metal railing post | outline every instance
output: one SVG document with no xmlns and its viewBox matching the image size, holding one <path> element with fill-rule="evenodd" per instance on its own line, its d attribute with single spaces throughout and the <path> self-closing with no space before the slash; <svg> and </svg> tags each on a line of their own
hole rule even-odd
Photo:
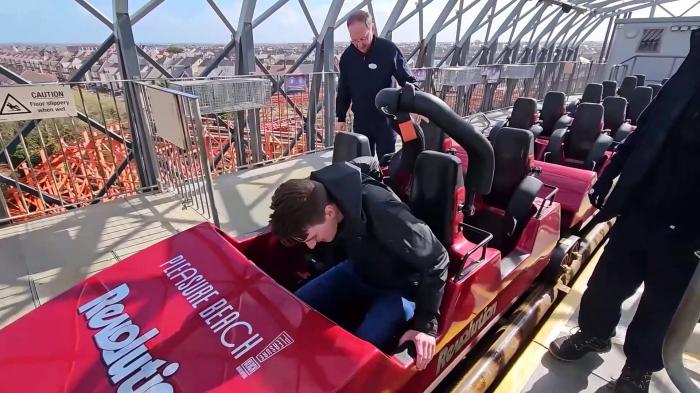
<svg viewBox="0 0 700 393">
<path fill-rule="evenodd" d="M 218 229 L 220 226 L 218 211 L 215 202 L 213 191 L 213 182 L 211 174 L 211 171 L 208 170 L 209 166 L 209 160 L 205 144 L 204 131 L 201 119 L 198 99 L 189 99 L 192 118 L 194 119 L 197 148 L 199 152 L 200 164 L 202 171 L 202 175 L 205 180 L 206 193 L 211 210 L 211 217 L 214 224 Z"/>
<path fill-rule="evenodd" d="M 700 316 L 700 272 L 700 268 L 696 268 L 688 286 L 671 322 L 664 341 L 662 354 L 665 368 L 675 386 L 682 392 L 687 393 L 700 393 L 700 390 L 694 382 L 688 377 L 683 361 L 683 355 L 684 349 L 692 334 Z M 700 250 L 694 253 L 700 263 Z"/>
<path fill-rule="evenodd" d="M 124 93 L 132 137 L 132 147 L 142 188 L 157 186 L 157 167 L 151 141 L 147 134 L 145 121 L 142 111 L 142 100 L 134 86 L 129 82 L 124 82 Z M 128 0 L 113 0 L 114 12 L 114 33 L 118 50 L 118 54 L 123 80 L 141 80 L 140 70 L 138 64 L 137 53 L 132 30 L 132 25 L 128 11 Z"/>
</svg>

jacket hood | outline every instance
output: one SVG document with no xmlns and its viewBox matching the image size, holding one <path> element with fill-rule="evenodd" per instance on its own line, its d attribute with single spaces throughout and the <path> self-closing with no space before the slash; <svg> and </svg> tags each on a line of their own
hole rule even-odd
<svg viewBox="0 0 700 393">
<path fill-rule="evenodd" d="M 339 207 L 345 219 L 354 226 L 357 227 L 365 223 L 365 220 L 362 208 L 362 175 L 359 168 L 346 162 L 336 163 L 311 173 L 310 179 L 319 182 L 323 184 L 330 196 Z"/>
</svg>

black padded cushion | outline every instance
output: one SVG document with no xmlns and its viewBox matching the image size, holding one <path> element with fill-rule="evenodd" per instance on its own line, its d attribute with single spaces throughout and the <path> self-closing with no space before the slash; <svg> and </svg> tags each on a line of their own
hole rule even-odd
<svg viewBox="0 0 700 393">
<path fill-rule="evenodd" d="M 455 190 L 464 186 L 460 160 L 455 156 L 449 154 L 433 151 L 424 151 L 418 155 L 415 165 L 409 201 L 409 205 L 413 214 L 427 224 L 445 247 L 449 249 L 453 240 L 453 232 L 454 216 L 456 212 Z"/>
<path fill-rule="evenodd" d="M 524 129 L 529 129 L 533 124 L 534 117 L 537 110 L 537 101 L 533 98 L 521 97 L 516 99 L 508 124 L 509 127 Z"/>
<path fill-rule="evenodd" d="M 627 101 L 624 97 L 611 96 L 606 98 L 603 100 L 604 112 L 604 128 L 609 130 L 613 133 L 625 122 L 626 118 Z"/>
<path fill-rule="evenodd" d="M 658 83 L 654 83 L 652 84 L 648 84 L 648 87 L 651 87 L 653 92 L 653 98 L 655 98 L 663 86 L 663 85 Z"/>
<path fill-rule="evenodd" d="M 332 163 L 350 161 L 356 157 L 365 156 L 371 156 L 370 145 L 367 137 L 361 134 L 344 132 L 338 132 L 335 136 Z"/>
<path fill-rule="evenodd" d="M 602 84 L 590 83 L 585 88 L 580 102 L 587 103 L 600 103 L 602 99 L 603 89 Z"/>
<path fill-rule="evenodd" d="M 589 152 L 595 143 L 602 130 L 604 109 L 601 104 L 587 103 L 581 103 L 577 109 L 577 113 L 569 133 L 564 152 L 566 158 L 584 161 L 587 157 Z"/>
<path fill-rule="evenodd" d="M 628 117 L 631 121 L 631 124 L 636 125 L 638 117 L 651 102 L 653 97 L 653 90 L 651 87 L 643 86 L 639 86 L 634 89 L 628 108 Z"/>
<path fill-rule="evenodd" d="M 646 75 L 644 74 L 637 74 L 633 75 L 637 78 L 637 82 L 636 86 L 644 86 L 645 84 Z"/>
<path fill-rule="evenodd" d="M 426 123 L 421 121 L 420 126 L 423 130 L 425 139 L 425 150 L 429 150 L 442 152 L 444 147 L 445 134 L 442 129 L 432 122 Z"/>
<path fill-rule="evenodd" d="M 618 82 L 614 81 L 607 80 L 602 82 L 603 89 L 602 98 L 605 99 L 606 97 L 615 96 L 616 94 L 617 87 L 617 83 Z"/>
<path fill-rule="evenodd" d="M 540 115 L 543 131 L 541 135 L 544 136 L 549 136 L 554 131 L 554 127 L 557 122 L 566 112 L 565 108 L 566 104 L 566 97 L 564 93 L 560 92 L 548 92 L 545 97 Z"/>
<path fill-rule="evenodd" d="M 619 95 L 625 98 L 630 102 L 634 90 L 637 86 L 637 78 L 634 76 L 629 76 L 624 78 L 619 89 L 618 94 Z"/>
<path fill-rule="evenodd" d="M 526 130 L 508 127 L 503 127 L 492 141 L 494 150 L 495 160 L 495 166 L 494 179 L 491 193 L 484 196 L 484 201 L 488 204 L 505 210 L 507 207 L 514 192 L 522 180 L 530 171 L 530 156 L 533 155 L 534 147 L 534 137 L 531 132 Z"/>
</svg>

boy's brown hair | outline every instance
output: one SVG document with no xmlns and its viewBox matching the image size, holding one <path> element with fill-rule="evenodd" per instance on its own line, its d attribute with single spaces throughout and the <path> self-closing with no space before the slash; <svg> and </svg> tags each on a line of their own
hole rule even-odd
<svg viewBox="0 0 700 393">
<path fill-rule="evenodd" d="M 324 221 L 325 207 L 330 203 L 324 186 L 320 183 L 309 179 L 291 179 L 281 184 L 275 191 L 272 197 L 270 221 L 271 232 L 279 237 L 281 242 L 287 246 L 306 241 L 307 231 L 309 227 L 320 223 Z"/>
</svg>

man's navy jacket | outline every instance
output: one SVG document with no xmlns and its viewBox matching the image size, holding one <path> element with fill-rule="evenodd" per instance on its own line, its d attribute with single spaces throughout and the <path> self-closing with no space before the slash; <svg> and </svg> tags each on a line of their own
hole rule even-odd
<svg viewBox="0 0 700 393">
<path fill-rule="evenodd" d="M 340 73 L 336 103 L 336 116 L 339 122 L 344 122 L 351 103 L 354 116 L 354 127 L 356 131 L 362 130 L 368 132 L 377 127 L 387 128 L 386 117 L 374 105 L 375 96 L 380 90 L 392 86 L 392 75 L 402 87 L 407 82 L 414 83 L 416 80 L 412 75 L 406 63 L 403 55 L 396 45 L 390 41 L 379 37 L 375 37 L 367 53 L 361 53 L 354 45 L 350 45 L 341 56 L 339 64 Z"/>
</svg>

